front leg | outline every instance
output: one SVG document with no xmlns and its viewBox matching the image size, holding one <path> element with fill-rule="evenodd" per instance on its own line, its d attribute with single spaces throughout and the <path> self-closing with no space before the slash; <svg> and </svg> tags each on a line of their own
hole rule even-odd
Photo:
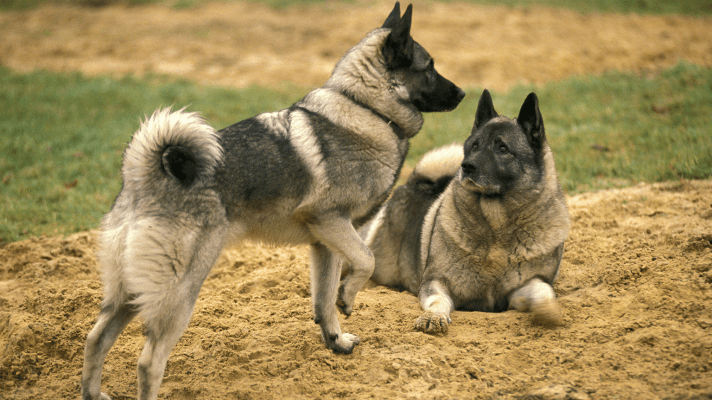
<svg viewBox="0 0 712 400">
<path fill-rule="evenodd" d="M 358 234 L 349 219 L 342 216 L 337 216 L 326 218 L 322 217 L 317 224 L 313 224 L 309 226 L 310 231 L 321 243 L 340 256 L 351 266 L 348 274 L 343 280 L 338 292 L 338 298 L 336 302 L 341 312 L 347 316 L 352 313 L 356 295 L 373 273 L 375 262 L 374 256 Z M 341 266 L 338 262 L 329 268 L 336 268 L 340 276 Z"/>
<path fill-rule="evenodd" d="M 429 334 L 446 333 L 448 330 L 448 326 L 451 321 L 450 314 L 455 307 L 446 287 L 440 281 L 434 280 L 423 283 L 419 291 L 419 298 L 421 306 L 426 312 L 416 320 L 415 329 Z"/>
<path fill-rule="evenodd" d="M 336 309 L 336 296 L 340 273 L 338 266 L 338 261 L 332 252 L 325 246 L 321 244 L 313 244 L 311 248 L 310 260 L 311 264 L 311 281 L 315 323 L 319 324 L 326 347 L 337 353 L 351 354 L 354 346 L 360 342 L 358 336 L 341 332 Z"/>
<path fill-rule="evenodd" d="M 552 287 L 538 278 L 534 278 L 521 287 L 512 292 L 509 296 L 509 308 L 532 313 L 532 321 L 539 324 L 551 326 L 563 325 L 563 322 L 558 304 L 555 297 L 555 293 Z"/>
<path fill-rule="evenodd" d="M 375 262 L 370 251 L 360 238 L 348 219 L 340 217 L 328 218 L 322 218 L 316 223 L 309 225 L 310 230 L 319 243 L 312 245 L 311 254 L 311 274 L 312 292 L 315 316 L 315 322 L 319 324 L 322 330 L 322 336 L 328 348 L 340 353 L 351 353 L 355 345 L 359 343 L 358 336 L 346 333 L 341 334 L 336 307 L 337 303 L 343 312 L 348 315 L 352 312 L 355 295 L 372 273 Z M 339 281 L 341 273 L 340 257 L 344 257 L 345 261 L 351 264 L 351 272 L 339 290 Z"/>
</svg>

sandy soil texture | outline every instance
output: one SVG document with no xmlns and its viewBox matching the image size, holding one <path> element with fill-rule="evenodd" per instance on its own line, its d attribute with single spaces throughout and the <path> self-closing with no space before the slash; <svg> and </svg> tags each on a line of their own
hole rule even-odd
<svg viewBox="0 0 712 400">
<path fill-rule="evenodd" d="M 552 329 L 531 325 L 527 314 L 512 311 L 500 313 L 455 312 L 449 334 L 436 337 L 413 331 L 414 320 L 422 313 L 415 296 L 372 284 L 359 294 L 354 315 L 342 322 L 345 330 L 361 335 L 362 342 L 352 355 L 335 355 L 322 346 L 318 327 L 312 322 L 307 248 L 274 248 L 252 245 L 224 252 L 204 286 L 189 327 L 172 354 L 161 390 L 163 399 L 381 398 L 646 399 L 698 399 L 712 394 L 712 180 L 636 186 L 632 188 L 579 195 L 568 199 L 573 224 L 556 289 L 565 317 L 565 326 Z M 13 399 L 61 399 L 77 397 L 85 336 L 94 322 L 102 293 L 97 271 L 95 231 L 70 236 L 33 239 L 0 247 L 0 392 Z M 133 321 L 112 350 L 105 367 L 104 388 L 117 399 L 136 398 L 136 362 L 143 343 L 141 324 Z"/>
<path fill-rule="evenodd" d="M 200 8 L 178 11 L 158 6 L 126 8 L 120 7 L 95 8 L 44 7 L 38 10 L 0 14 L 0 63 L 20 71 L 40 68 L 63 71 L 82 71 L 88 74 L 144 74 L 149 72 L 179 76 L 205 83 L 241 87 L 253 84 L 273 84 L 285 81 L 304 86 L 319 86 L 326 80 L 339 57 L 372 29 L 381 25 L 393 2 L 363 2 L 346 6 L 340 3 L 275 10 L 253 3 L 212 3 Z M 574 74 L 600 73 L 609 70 L 654 72 L 683 60 L 712 67 L 712 19 L 675 16 L 581 15 L 568 10 L 537 8 L 516 9 L 422 2 L 415 2 L 412 36 L 431 52 L 441 73 L 462 87 L 482 86 L 499 91 L 519 82 L 536 83 L 562 79 Z"/>
<path fill-rule="evenodd" d="M 192 321 L 170 358 L 160 396 L 167 399 L 471 398 L 544 399 L 695 399 L 712 397 L 712 180 L 662 183 L 574 196 L 568 198 L 573 224 L 556 289 L 565 317 L 565 326 L 551 329 L 532 325 L 527 314 L 455 312 L 449 334 L 435 337 L 414 331 L 413 324 L 421 312 L 415 296 L 372 284 L 359 294 L 354 315 L 341 321 L 345 330 L 360 335 L 363 341 L 352 355 L 335 355 L 324 348 L 312 316 L 306 248 L 274 248 L 251 244 L 224 252 L 204 285 Z M 213 4 L 194 10 L 177 11 L 159 7 L 85 9 L 51 6 L 31 11 L 0 14 L 0 64 L 22 71 L 40 68 L 63 71 L 80 70 L 88 74 L 167 73 L 205 83 L 239 86 L 288 82 L 316 86 L 325 80 L 338 57 L 385 17 L 392 4 L 304 7 L 275 12 L 257 4 Z M 413 35 L 433 53 L 442 72 L 461 85 L 504 89 L 519 81 L 539 83 L 578 74 L 617 69 L 649 73 L 683 60 L 712 66 L 712 19 L 578 14 L 567 11 L 535 8 L 516 10 L 449 4 L 416 3 Z M 96 317 L 102 294 L 96 259 L 96 232 L 40 238 L 0 246 L 0 399 L 78 399 L 84 340 Z M 108 355 L 102 388 L 118 400 L 136 398 L 136 362 L 144 340 L 139 320 L 131 324 Z"/>
</svg>

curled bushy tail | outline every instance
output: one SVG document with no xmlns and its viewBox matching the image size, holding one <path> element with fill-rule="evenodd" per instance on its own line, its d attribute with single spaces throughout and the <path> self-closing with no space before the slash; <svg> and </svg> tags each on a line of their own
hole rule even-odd
<svg viewBox="0 0 712 400">
<path fill-rule="evenodd" d="M 424 155 L 416 165 L 413 172 L 408 180 L 407 185 L 413 185 L 417 190 L 430 192 L 434 195 L 441 193 L 457 173 L 464 158 L 463 144 L 451 144 L 430 151 Z"/>
<path fill-rule="evenodd" d="M 214 170 L 222 158 L 222 148 L 219 143 L 217 133 L 198 113 L 186 112 L 182 109 L 172 113 L 169 107 L 156 111 L 144 121 L 136 132 L 124 153 L 124 161 L 122 171 L 124 187 L 128 189 L 157 188 L 179 185 L 186 187 L 212 176 Z"/>
</svg>

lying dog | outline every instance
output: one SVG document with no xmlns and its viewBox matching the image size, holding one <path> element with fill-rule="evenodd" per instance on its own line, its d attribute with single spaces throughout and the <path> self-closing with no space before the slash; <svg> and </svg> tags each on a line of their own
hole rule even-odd
<svg viewBox="0 0 712 400">
<path fill-rule="evenodd" d="M 311 244 L 311 277 L 315 322 L 319 324 L 325 345 L 336 352 L 350 353 L 360 339 L 355 335 L 341 332 L 336 305 L 348 316 L 352 311 L 356 293 L 373 272 L 374 258 L 355 230 L 378 211 L 389 195 L 408 150 L 408 140 L 419 131 L 423 123 L 421 112 L 453 110 L 465 96 L 463 91 L 437 73 L 429 53 L 410 37 L 412 6 L 401 16 L 398 2 L 382 27 L 371 32 L 339 61 L 325 85 L 307 94 L 303 99 L 287 109 L 250 118 L 216 132 L 195 113 L 158 111 L 141 125 L 124 153 L 123 186 L 110 212 L 103 218 L 100 257 L 106 294 L 96 324 L 87 338 L 82 379 L 83 399 L 109 398 L 100 392 L 101 370 L 107 353 L 123 329 L 138 314 L 145 320 L 147 341 L 138 362 L 139 399 L 156 399 L 169 354 L 187 325 L 202 284 L 223 247 L 247 238 L 275 244 Z M 339 288 L 339 260 L 343 257 L 355 267 Z"/>
<path fill-rule="evenodd" d="M 485 90 L 480 99 L 472 132 L 464 145 L 450 145 L 427 153 L 418 164 L 405 185 L 396 189 L 392 197 L 371 222 L 361 230 L 376 259 L 376 264 L 372 279 L 380 284 L 403 288 L 417 295 L 425 312 L 416 322 L 416 329 L 429 333 L 447 332 L 452 309 L 497 312 L 512 308 L 532 311 L 535 320 L 556 325 L 561 320 L 551 285 L 557 274 L 570 224 L 565 199 L 558 181 L 552 153 L 547 143 L 537 97 L 533 92 L 525 99 L 516 121 L 496 114 L 489 92 Z"/>
</svg>

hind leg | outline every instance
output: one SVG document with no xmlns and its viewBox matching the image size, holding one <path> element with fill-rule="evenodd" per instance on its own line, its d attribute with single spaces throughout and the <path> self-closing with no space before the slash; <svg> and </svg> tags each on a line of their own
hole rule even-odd
<svg viewBox="0 0 712 400">
<path fill-rule="evenodd" d="M 139 393 L 138 398 L 142 400 L 156 399 L 160 385 L 162 381 L 166 365 L 171 351 L 182 335 L 189 322 L 198 292 L 198 291 L 189 292 L 182 296 L 172 295 L 167 297 L 155 318 L 146 324 L 146 342 L 138 362 L 138 379 Z"/>
<path fill-rule="evenodd" d="M 538 278 L 534 278 L 529 281 L 523 286 L 515 290 L 509 297 L 509 308 L 525 312 L 531 312 L 533 322 L 545 325 L 561 325 L 562 321 L 559 307 L 556 301 L 554 291 L 552 287 Z"/>
<path fill-rule="evenodd" d="M 146 342 L 138 362 L 138 372 L 139 400 L 151 400 L 156 399 L 170 353 L 182 335 L 190 320 L 193 309 L 201 287 L 211 268 L 221 251 L 224 234 L 223 229 L 217 229 L 211 232 L 201 232 L 192 244 L 183 274 L 168 284 L 159 284 L 159 289 L 144 298 L 138 298 L 134 301 L 140 305 L 141 315 L 145 320 L 146 332 Z"/>
<path fill-rule="evenodd" d="M 102 308 L 98 317 L 97 322 L 87 337 L 87 342 L 85 348 L 84 363 L 81 382 L 82 390 L 82 399 L 87 400 L 106 400 L 110 398 L 105 394 L 100 393 L 101 377 L 102 369 L 105 358 L 110 349 L 120 334 L 128 324 L 136 315 L 136 308 L 125 303 L 117 305 L 113 303 Z"/>
</svg>

